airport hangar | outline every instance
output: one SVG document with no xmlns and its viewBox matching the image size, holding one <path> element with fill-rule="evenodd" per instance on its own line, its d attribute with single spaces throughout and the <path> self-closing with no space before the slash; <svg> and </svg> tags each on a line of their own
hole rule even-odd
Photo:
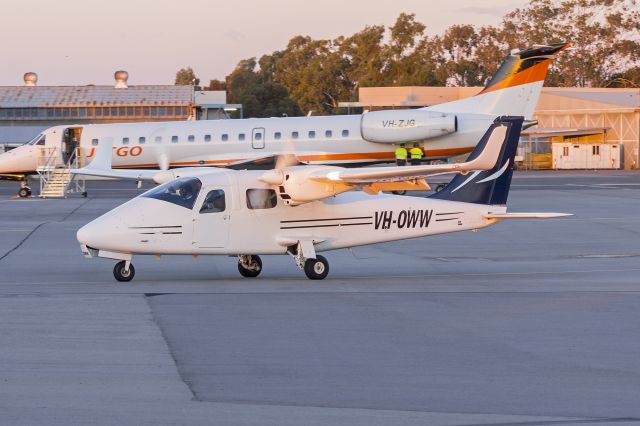
<svg viewBox="0 0 640 426">
<path fill-rule="evenodd" d="M 38 86 L 38 76 L 31 72 L 24 74 L 24 86 L 0 86 L 0 152 L 17 146 L 29 141 L 43 130 L 53 126 L 68 124 L 92 124 L 124 122 L 173 121 L 195 119 L 220 119 L 229 118 L 228 112 L 236 112 L 242 117 L 242 104 L 227 104 L 225 91 L 206 91 L 194 86 L 160 85 L 129 85 L 127 71 L 116 71 L 114 76 L 116 82 L 112 85 L 58 86 Z"/>
<path fill-rule="evenodd" d="M 523 132 L 519 155 L 522 167 L 530 169 L 546 168 L 605 169 L 638 169 L 640 162 L 640 89 L 594 88 L 567 88 L 543 87 L 533 119 L 538 120 L 539 124 Z M 360 88 L 358 102 L 342 102 L 338 105 L 350 111 L 354 108 L 367 110 L 413 108 L 453 101 L 477 94 L 483 87 L 380 87 Z M 605 154 L 612 154 L 605 158 Z"/>
</svg>

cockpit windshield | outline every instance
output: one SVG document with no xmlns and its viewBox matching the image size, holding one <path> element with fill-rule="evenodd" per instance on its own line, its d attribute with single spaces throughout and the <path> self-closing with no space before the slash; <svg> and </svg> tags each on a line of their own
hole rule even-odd
<svg viewBox="0 0 640 426">
<path fill-rule="evenodd" d="M 27 145 L 38 145 L 40 146 L 45 145 L 45 136 L 44 134 L 40 134 L 38 135 L 30 141 L 25 144 Z"/>
<path fill-rule="evenodd" d="M 201 180 L 191 177 L 174 180 L 159 186 L 141 195 L 142 197 L 153 198 L 171 203 L 190 209 L 192 209 L 202 186 Z"/>
</svg>

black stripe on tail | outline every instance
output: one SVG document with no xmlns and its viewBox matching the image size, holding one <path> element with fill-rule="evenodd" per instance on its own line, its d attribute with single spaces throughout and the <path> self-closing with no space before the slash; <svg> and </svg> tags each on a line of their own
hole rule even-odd
<svg viewBox="0 0 640 426">
<path fill-rule="evenodd" d="M 437 193 L 433 194 L 430 198 L 489 205 L 506 205 L 510 185 L 513 172 L 514 161 L 524 117 L 506 116 L 498 117 L 490 127 L 472 152 L 467 161 L 473 160 L 481 153 L 494 130 L 501 126 L 507 126 L 504 142 L 495 165 L 491 170 L 471 172 L 465 175 L 457 174 L 446 187 Z"/>
</svg>

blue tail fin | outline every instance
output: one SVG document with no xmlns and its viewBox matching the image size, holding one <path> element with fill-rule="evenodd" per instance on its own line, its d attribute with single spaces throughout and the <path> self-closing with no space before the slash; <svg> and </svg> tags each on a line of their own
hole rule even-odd
<svg viewBox="0 0 640 426">
<path fill-rule="evenodd" d="M 431 198 L 479 204 L 496 205 L 506 205 L 510 185 L 513 172 L 514 160 L 523 122 L 523 117 L 506 116 L 497 118 L 487 131 L 467 160 L 473 160 L 481 153 L 494 130 L 502 125 L 507 127 L 502 148 L 495 166 L 490 170 L 478 171 L 465 175 L 457 174 L 446 187 L 439 192 L 432 195 Z"/>
</svg>

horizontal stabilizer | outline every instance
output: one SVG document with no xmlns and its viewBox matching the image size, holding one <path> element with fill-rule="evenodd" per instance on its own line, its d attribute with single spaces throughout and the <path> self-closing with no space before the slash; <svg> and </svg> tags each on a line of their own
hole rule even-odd
<svg viewBox="0 0 640 426">
<path fill-rule="evenodd" d="M 531 212 L 524 212 L 520 213 L 503 213 L 491 214 L 484 215 L 485 218 L 490 219 L 542 219 L 557 218 L 562 217 L 573 216 L 573 214 L 567 213 L 553 213 Z"/>
</svg>

